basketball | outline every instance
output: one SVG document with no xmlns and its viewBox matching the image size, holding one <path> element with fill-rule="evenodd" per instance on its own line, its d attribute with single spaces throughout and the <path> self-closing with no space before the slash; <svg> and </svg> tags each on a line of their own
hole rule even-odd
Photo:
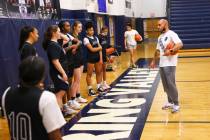
<svg viewBox="0 0 210 140">
<path fill-rule="evenodd" d="M 173 49 L 175 45 L 174 42 L 171 41 L 166 47 L 165 50 L 169 50 Z M 165 56 L 171 55 L 175 55 L 179 52 L 177 51 L 172 51 L 174 52 L 169 52 L 171 53 Z"/>
<path fill-rule="evenodd" d="M 137 34 L 135 36 L 135 40 L 137 41 L 141 41 L 142 39 L 141 35 Z"/>
</svg>

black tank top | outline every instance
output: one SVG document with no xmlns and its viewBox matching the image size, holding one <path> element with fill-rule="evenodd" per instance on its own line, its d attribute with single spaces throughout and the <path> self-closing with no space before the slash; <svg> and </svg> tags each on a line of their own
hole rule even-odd
<svg viewBox="0 0 210 140">
<path fill-rule="evenodd" d="M 17 139 L 21 139 L 21 138 L 29 140 L 48 140 L 48 135 L 46 130 L 43 125 L 42 120 L 42 116 L 40 115 L 39 108 L 39 101 L 43 91 L 37 88 L 33 87 L 19 87 L 11 89 L 7 92 L 5 99 L 5 108 L 7 117 L 10 125 L 9 125 L 11 137 L 12 140 Z"/>
<path fill-rule="evenodd" d="M 76 51 L 76 54 L 75 55 L 79 56 L 77 55 L 81 56 L 82 54 L 82 44 L 79 34 L 78 36 L 72 33 L 71 35 L 75 38 L 79 40 L 80 41 L 80 45 L 78 47 Z M 72 44 L 77 44 L 77 42 L 73 41 L 72 40 Z"/>
<path fill-rule="evenodd" d="M 87 53 L 88 51 L 87 57 L 90 61 L 90 59 L 93 60 L 91 59 L 96 59 L 100 57 L 99 52 L 91 52 L 88 48 L 87 51 L 88 49 Z M 98 48 L 98 42 L 96 37 L 95 36 L 92 38 L 91 38 L 87 36 L 86 36 L 93 48 Z"/>
<path fill-rule="evenodd" d="M 106 36 L 104 36 L 100 34 L 99 37 L 99 42 L 102 47 L 102 55 L 105 56 L 106 56 L 106 50 L 109 46 L 108 41 L 108 37 Z"/>
</svg>

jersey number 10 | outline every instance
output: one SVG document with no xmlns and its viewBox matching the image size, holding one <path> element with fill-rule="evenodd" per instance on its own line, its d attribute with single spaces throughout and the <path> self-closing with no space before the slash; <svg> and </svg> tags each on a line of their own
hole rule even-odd
<svg viewBox="0 0 210 140">
<path fill-rule="evenodd" d="M 10 128 L 11 139 L 20 140 L 32 140 L 31 127 L 31 119 L 29 115 L 25 113 L 18 113 L 17 115 L 13 112 L 11 112 L 8 116 Z"/>
</svg>

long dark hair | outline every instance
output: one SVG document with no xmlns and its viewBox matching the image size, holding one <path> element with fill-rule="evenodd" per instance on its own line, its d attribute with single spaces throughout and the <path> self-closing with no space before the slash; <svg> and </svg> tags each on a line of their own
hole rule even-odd
<svg viewBox="0 0 210 140">
<path fill-rule="evenodd" d="M 50 41 L 54 32 L 58 32 L 57 31 L 59 27 L 56 25 L 52 25 L 48 27 L 44 35 L 44 39 L 42 43 L 42 47 L 46 50 L 48 46 L 48 44 Z"/>
<path fill-rule="evenodd" d="M 58 26 L 60 29 L 62 33 L 63 33 L 65 29 L 64 28 L 66 22 L 70 23 L 69 22 L 68 20 L 63 20 L 59 22 Z"/>
<path fill-rule="evenodd" d="M 85 29 L 87 30 L 91 28 L 95 28 L 94 27 L 92 22 L 87 22 L 85 25 Z"/>
<path fill-rule="evenodd" d="M 102 32 L 106 30 L 108 30 L 108 27 L 104 25 L 101 29 L 101 33 Z"/>
<path fill-rule="evenodd" d="M 21 29 L 20 34 L 19 47 L 19 51 L 22 49 L 23 45 L 25 42 L 29 37 L 30 33 L 34 31 L 36 29 L 34 27 L 30 26 L 25 26 Z"/>
</svg>

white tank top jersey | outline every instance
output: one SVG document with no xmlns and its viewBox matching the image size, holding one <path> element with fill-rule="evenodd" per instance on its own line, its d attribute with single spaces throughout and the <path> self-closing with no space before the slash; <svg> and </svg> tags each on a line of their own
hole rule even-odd
<svg viewBox="0 0 210 140">
<path fill-rule="evenodd" d="M 126 31 L 124 35 L 125 38 L 128 45 L 131 45 L 136 46 L 137 44 L 136 40 L 135 39 L 135 35 L 138 34 L 139 34 L 136 30 L 132 29 L 131 31 Z"/>
<path fill-rule="evenodd" d="M 182 43 L 181 39 L 178 36 L 174 31 L 170 30 L 165 33 L 160 35 L 158 39 L 157 48 L 160 52 L 160 61 L 159 65 L 160 67 L 173 66 L 177 66 L 178 54 L 174 55 L 167 56 L 163 56 L 164 52 L 165 49 L 168 44 L 172 41 L 176 44 L 178 43 Z"/>
</svg>

